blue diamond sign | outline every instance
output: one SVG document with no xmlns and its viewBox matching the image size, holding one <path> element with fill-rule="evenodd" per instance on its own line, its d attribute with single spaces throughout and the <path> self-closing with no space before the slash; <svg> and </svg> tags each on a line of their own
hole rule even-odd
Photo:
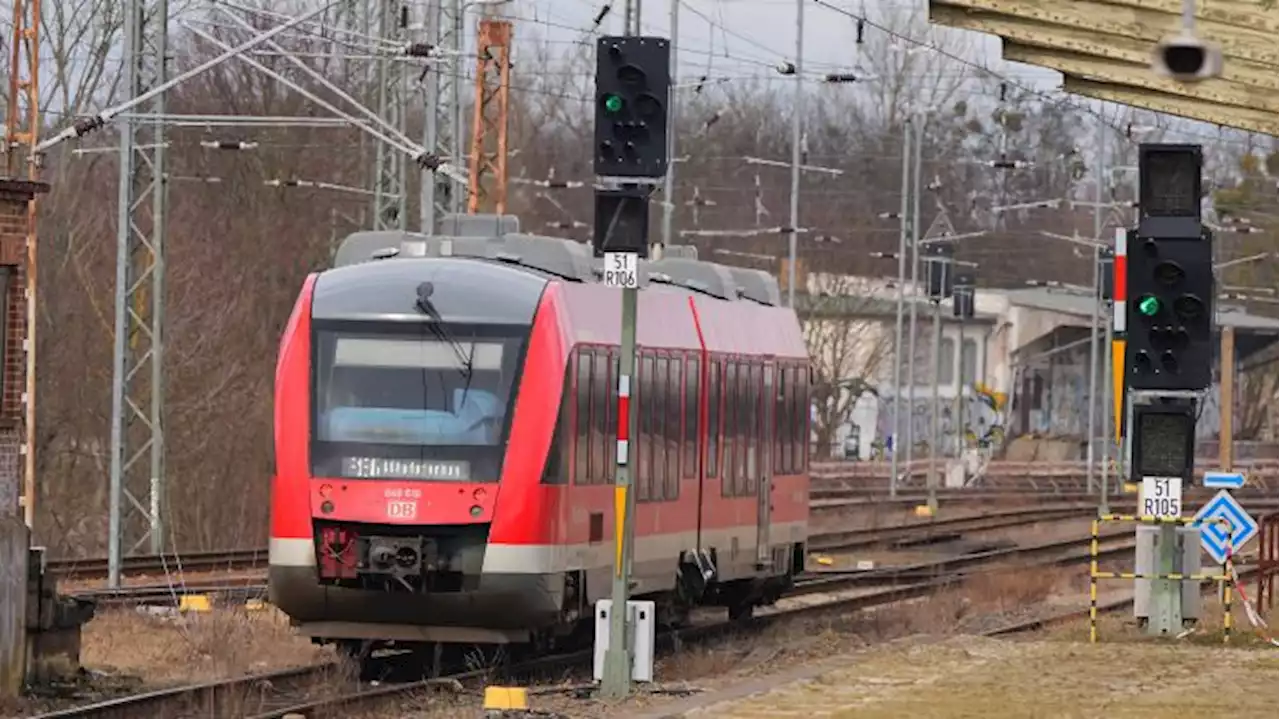
<svg viewBox="0 0 1280 719">
<path fill-rule="evenodd" d="M 1231 524 L 1230 543 L 1231 553 L 1235 556 L 1259 531 L 1258 523 L 1245 511 L 1228 491 L 1223 489 L 1196 513 L 1195 519 L 1208 520 L 1216 519 L 1225 520 Z M 1201 545 L 1217 564 L 1225 562 L 1228 546 L 1228 533 L 1222 521 L 1205 523 L 1200 526 Z"/>
</svg>

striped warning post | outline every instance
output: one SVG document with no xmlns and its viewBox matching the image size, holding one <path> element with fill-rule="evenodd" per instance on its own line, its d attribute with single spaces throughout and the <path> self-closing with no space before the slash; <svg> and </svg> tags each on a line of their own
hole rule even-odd
<svg viewBox="0 0 1280 719">
<path fill-rule="evenodd" d="M 1169 517 L 1145 515 L 1101 514 L 1091 522 L 1089 549 L 1090 553 L 1089 574 L 1089 643 L 1096 643 L 1098 639 L 1098 579 L 1144 579 L 1182 581 L 1189 580 L 1197 581 L 1207 580 L 1220 582 L 1220 596 L 1224 610 L 1222 634 L 1224 643 L 1229 642 L 1232 628 L 1232 595 L 1230 583 L 1235 573 L 1233 558 L 1230 549 L 1231 523 L 1222 517 L 1204 518 L 1175 516 Z M 1205 524 L 1221 524 L 1227 533 L 1227 551 L 1222 572 L 1218 574 L 1200 573 L 1194 574 L 1172 573 L 1159 573 L 1145 574 L 1125 572 L 1104 572 L 1099 570 L 1099 556 L 1100 526 L 1101 522 L 1133 522 L 1145 524 L 1175 524 L 1195 526 Z"/>
<path fill-rule="evenodd" d="M 1127 267 L 1127 248 L 1128 230 L 1124 228 L 1116 228 L 1113 267 L 1113 332 L 1119 336 L 1124 334 L 1126 330 L 1127 291 L 1126 271 Z"/>
<path fill-rule="evenodd" d="M 1124 422 L 1123 412 L 1125 393 L 1125 342 L 1127 299 L 1127 249 L 1128 229 L 1116 228 L 1114 242 L 1113 264 L 1112 323 L 1113 334 L 1111 350 L 1112 354 L 1113 412 L 1113 425 L 1116 442 L 1121 441 Z"/>
</svg>

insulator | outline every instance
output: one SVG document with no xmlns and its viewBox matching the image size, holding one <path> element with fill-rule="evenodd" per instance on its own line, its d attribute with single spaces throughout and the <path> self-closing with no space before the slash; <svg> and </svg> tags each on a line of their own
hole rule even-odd
<svg viewBox="0 0 1280 719">
<path fill-rule="evenodd" d="M 859 17 L 856 24 L 856 44 L 863 44 L 864 40 L 865 20 Z"/>
<path fill-rule="evenodd" d="M 825 82 L 830 83 L 852 83 L 857 81 L 857 77 L 851 73 L 832 73 L 825 76 Z"/>
</svg>

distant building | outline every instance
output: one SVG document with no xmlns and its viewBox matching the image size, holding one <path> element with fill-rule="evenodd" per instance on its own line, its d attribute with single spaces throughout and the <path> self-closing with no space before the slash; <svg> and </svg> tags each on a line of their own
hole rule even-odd
<svg viewBox="0 0 1280 719">
<path fill-rule="evenodd" d="M 1089 314 L 1091 301 L 1086 293 L 1038 289 L 976 291 L 976 318 L 963 322 L 953 318 L 949 300 L 940 304 L 942 325 L 938 379 L 940 451 L 952 455 L 960 442 L 1002 444 L 1006 438 L 1028 434 L 1084 440 L 1088 425 Z M 814 367 L 816 404 L 812 415 L 816 450 L 868 460 L 881 450 L 892 434 L 895 366 L 893 351 L 896 323 L 896 288 L 885 278 L 807 274 L 807 292 L 797 298 Z M 903 397 L 909 407 L 912 442 L 923 451 L 931 438 L 933 383 L 933 304 L 916 300 L 917 329 L 913 384 L 908 374 L 906 319 L 911 303 L 905 302 L 901 379 Z M 1218 322 L 1236 327 L 1237 359 L 1242 376 L 1260 376 L 1275 363 L 1277 321 L 1226 308 L 1219 311 Z M 1099 323 L 1099 372 L 1093 400 L 1098 437 L 1114 411 L 1108 397 L 1111 378 L 1104 370 L 1110 350 L 1104 343 L 1106 316 Z M 1217 392 L 1211 392 L 1197 429 L 1203 438 L 1217 435 Z M 1273 419 L 1276 389 L 1263 390 Z M 1257 360 L 1270 351 L 1271 365 Z M 1243 399 L 1239 399 L 1235 410 L 1240 418 Z M 821 446 L 824 433 L 829 436 L 829 447 Z M 1263 401 L 1256 391 L 1247 401 Z M 837 388 L 824 397 L 821 387 Z"/>
</svg>

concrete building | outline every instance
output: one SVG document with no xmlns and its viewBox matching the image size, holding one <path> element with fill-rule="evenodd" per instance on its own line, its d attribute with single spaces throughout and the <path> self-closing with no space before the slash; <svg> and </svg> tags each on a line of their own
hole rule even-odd
<svg viewBox="0 0 1280 719">
<path fill-rule="evenodd" d="M 942 338 L 939 348 L 938 386 L 940 451 L 952 455 L 961 442 L 1000 445 L 1006 438 L 1029 434 L 1085 441 L 1090 398 L 1088 390 L 1090 297 L 1077 291 L 1034 289 L 976 291 L 976 317 L 963 322 L 953 317 L 950 301 L 941 302 Z M 809 274 L 807 292 L 798 302 L 813 360 L 815 387 L 814 436 L 820 447 L 835 455 L 869 460 L 879 452 L 892 432 L 895 367 L 893 360 L 896 289 L 891 279 Z M 1266 402 L 1273 408 L 1276 389 L 1257 391 L 1264 374 L 1275 366 L 1256 359 L 1277 345 L 1277 321 L 1223 306 L 1218 312 L 1218 325 L 1235 327 L 1237 366 L 1243 373 L 1256 372 L 1258 385 L 1248 398 L 1237 392 L 1236 427 L 1247 430 L 1240 420 L 1269 414 L 1246 403 Z M 900 375 L 911 424 L 911 439 L 919 452 L 926 452 L 931 436 L 933 385 L 932 304 L 918 300 L 914 382 L 909 384 L 905 328 Z M 1093 396 L 1097 437 L 1101 437 L 1113 411 L 1109 396 L 1110 376 L 1105 373 L 1105 335 L 1100 322 L 1098 378 Z M 1203 439 L 1217 436 L 1217 391 L 1211 392 L 1197 428 Z M 830 448 L 823 447 L 823 437 L 830 437 Z"/>
</svg>

